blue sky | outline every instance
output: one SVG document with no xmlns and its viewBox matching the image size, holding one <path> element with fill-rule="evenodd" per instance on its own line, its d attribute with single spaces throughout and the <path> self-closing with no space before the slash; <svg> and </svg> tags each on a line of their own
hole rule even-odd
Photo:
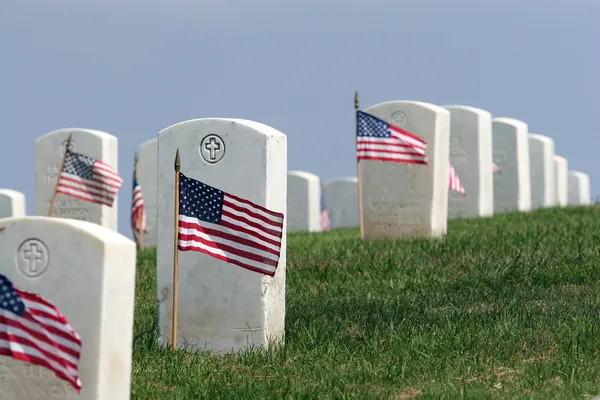
<svg viewBox="0 0 600 400">
<path fill-rule="evenodd" d="M 34 140 L 46 132 L 68 126 L 103 130 L 119 138 L 119 170 L 125 181 L 119 197 L 119 232 L 131 237 L 128 223 L 133 155 L 140 143 L 156 136 L 159 130 L 183 120 L 206 117 L 229 117 L 251 119 L 273 126 L 288 135 L 288 168 L 310 171 L 325 179 L 355 174 L 353 94 L 358 89 L 363 107 L 394 99 L 420 100 L 437 104 L 464 104 L 489 110 L 494 117 L 513 117 L 528 122 L 530 132 L 553 137 L 557 153 L 568 158 L 569 168 L 590 173 L 592 197 L 600 195 L 598 160 L 600 101 L 600 0 L 419 0 L 409 1 L 350 0 L 262 1 L 106 0 L 100 3 L 87 0 L 0 0 L 0 130 L 4 145 L 0 147 L 0 186 L 25 192 L 29 214 L 34 211 Z"/>
</svg>

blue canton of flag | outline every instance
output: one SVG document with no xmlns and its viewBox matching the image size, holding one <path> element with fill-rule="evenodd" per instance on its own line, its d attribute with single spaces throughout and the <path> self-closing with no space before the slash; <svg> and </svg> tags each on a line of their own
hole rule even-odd
<svg viewBox="0 0 600 400">
<path fill-rule="evenodd" d="M 230 194 L 188 177 L 180 173 L 180 195 L 178 231 L 178 249 L 184 251 L 197 251 L 246 269 L 271 276 L 275 274 L 280 254 L 284 215 L 267 209 L 242 198 Z"/>
</svg>

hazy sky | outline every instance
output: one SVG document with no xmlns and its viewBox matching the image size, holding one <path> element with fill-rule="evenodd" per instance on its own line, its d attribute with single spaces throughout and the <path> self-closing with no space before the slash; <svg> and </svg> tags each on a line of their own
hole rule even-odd
<svg viewBox="0 0 600 400">
<path fill-rule="evenodd" d="M 125 181 L 119 196 L 119 231 L 131 238 L 128 224 L 134 151 L 163 128 L 188 119 L 207 117 L 233 117 L 260 121 L 288 135 L 288 168 L 310 171 L 325 179 L 355 174 L 353 91 L 360 92 L 362 108 L 387 100 L 417 100 L 439 104 L 464 104 L 489 110 L 494 117 L 511 117 L 528 122 L 530 132 L 553 137 L 557 153 L 568 158 L 569 168 L 590 173 L 592 196 L 600 195 L 600 180 L 598 148 L 600 129 L 600 0 L 437 0 L 390 1 L 364 0 L 252 1 L 116 0 L 92 2 L 88 0 L 0 0 L 0 132 L 4 143 L 0 148 L 0 186 L 25 192 L 28 212 L 34 213 L 34 140 L 46 132 L 68 126 L 103 130 L 119 138 L 119 171 Z"/>
</svg>

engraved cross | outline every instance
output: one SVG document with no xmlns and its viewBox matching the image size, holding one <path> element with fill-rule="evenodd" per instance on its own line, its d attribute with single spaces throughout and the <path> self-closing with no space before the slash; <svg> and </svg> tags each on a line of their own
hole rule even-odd
<svg viewBox="0 0 600 400">
<path fill-rule="evenodd" d="M 204 144 L 205 149 L 209 151 L 210 153 L 209 159 L 214 160 L 216 159 L 216 152 L 220 150 L 221 149 L 221 145 L 214 139 L 216 138 L 210 138 L 208 142 Z"/>
<path fill-rule="evenodd" d="M 37 273 L 38 269 L 38 262 L 43 262 L 44 256 L 43 252 L 39 248 L 38 250 L 38 245 L 34 243 L 30 243 L 29 248 L 23 252 L 23 257 L 28 261 L 30 273 Z"/>
</svg>

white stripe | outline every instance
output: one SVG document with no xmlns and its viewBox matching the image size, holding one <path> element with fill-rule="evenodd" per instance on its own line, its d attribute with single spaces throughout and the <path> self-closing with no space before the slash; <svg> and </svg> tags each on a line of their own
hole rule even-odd
<svg viewBox="0 0 600 400">
<path fill-rule="evenodd" d="M 390 153 L 385 153 L 374 151 L 361 151 L 363 150 L 357 152 L 357 156 L 369 157 L 386 158 L 397 160 L 407 160 L 426 161 L 427 157 L 422 156 L 418 155 L 406 155 Z"/>
<path fill-rule="evenodd" d="M 70 186 L 76 189 L 84 188 L 88 191 L 93 193 L 102 194 L 106 193 L 115 194 L 118 192 L 118 189 L 108 185 L 91 180 L 84 179 L 78 176 L 63 172 L 64 177 L 72 180 L 66 180 L 62 179 L 59 183 Z M 97 188 L 100 187 L 100 189 Z"/>
<path fill-rule="evenodd" d="M 188 217 L 184 215 L 180 215 L 179 218 L 182 221 L 193 224 L 198 224 L 207 229 L 212 229 L 221 232 L 230 234 L 248 240 L 252 241 L 264 247 L 271 249 L 275 251 L 279 251 L 280 247 L 266 242 L 255 236 L 251 235 L 224 227 L 220 225 L 215 224 L 207 223 L 200 221 L 196 218 Z M 270 256 L 268 257 L 277 257 L 269 252 Z M 185 233 L 181 230 L 185 228 L 180 228 L 180 232 Z"/>
<path fill-rule="evenodd" d="M 22 353 L 42 359 L 52 366 L 54 369 L 58 370 L 64 374 L 72 380 L 75 381 L 77 374 L 77 370 L 70 368 L 66 369 L 60 364 L 55 361 L 50 359 L 43 354 L 39 350 L 32 347 L 13 342 L 8 341 L 0 339 L 0 348 L 10 350 L 14 352 Z"/>
<path fill-rule="evenodd" d="M 272 240 L 280 243 L 281 240 L 279 236 L 266 232 L 261 229 L 251 226 L 244 222 L 240 221 L 228 216 L 222 215 L 222 221 L 230 223 L 238 227 L 240 227 L 256 233 L 258 239 L 264 238 Z M 224 205 L 223 209 L 223 213 L 226 211 L 234 215 L 243 217 L 249 220 L 254 222 L 260 226 L 277 232 L 281 232 L 281 229 L 277 227 L 273 227 L 263 222 L 245 214 Z"/>
<path fill-rule="evenodd" d="M 397 138 L 408 143 L 413 146 L 421 149 L 425 149 L 427 146 L 427 144 L 413 138 L 407 135 L 395 131 L 391 131 L 392 136 Z"/>
<path fill-rule="evenodd" d="M 253 207 L 249 205 L 238 201 L 225 193 L 224 200 L 229 202 L 236 206 L 250 211 L 263 217 L 276 224 L 281 224 L 283 219 L 279 216 L 274 216 L 258 208 Z M 260 221 L 261 224 L 264 224 L 264 222 Z M 252 218 L 249 215 L 248 218 Z M 277 228 L 272 228 L 275 229 Z"/>
<path fill-rule="evenodd" d="M 19 323 L 24 326 L 31 331 L 47 335 L 49 339 L 55 342 L 76 352 L 81 352 L 81 347 L 77 343 L 61 337 L 52 333 L 47 330 L 42 328 L 40 325 L 19 316 L 11 312 L 7 311 L 0 311 L 0 315 L 2 315 L 6 318 Z M 55 321 L 51 321 L 52 323 L 47 324 L 57 328 Z M 42 320 L 42 319 L 36 316 L 35 318 Z M 46 323 L 46 320 L 41 322 Z M 16 329 L 15 327 L 10 329 Z"/>
</svg>

